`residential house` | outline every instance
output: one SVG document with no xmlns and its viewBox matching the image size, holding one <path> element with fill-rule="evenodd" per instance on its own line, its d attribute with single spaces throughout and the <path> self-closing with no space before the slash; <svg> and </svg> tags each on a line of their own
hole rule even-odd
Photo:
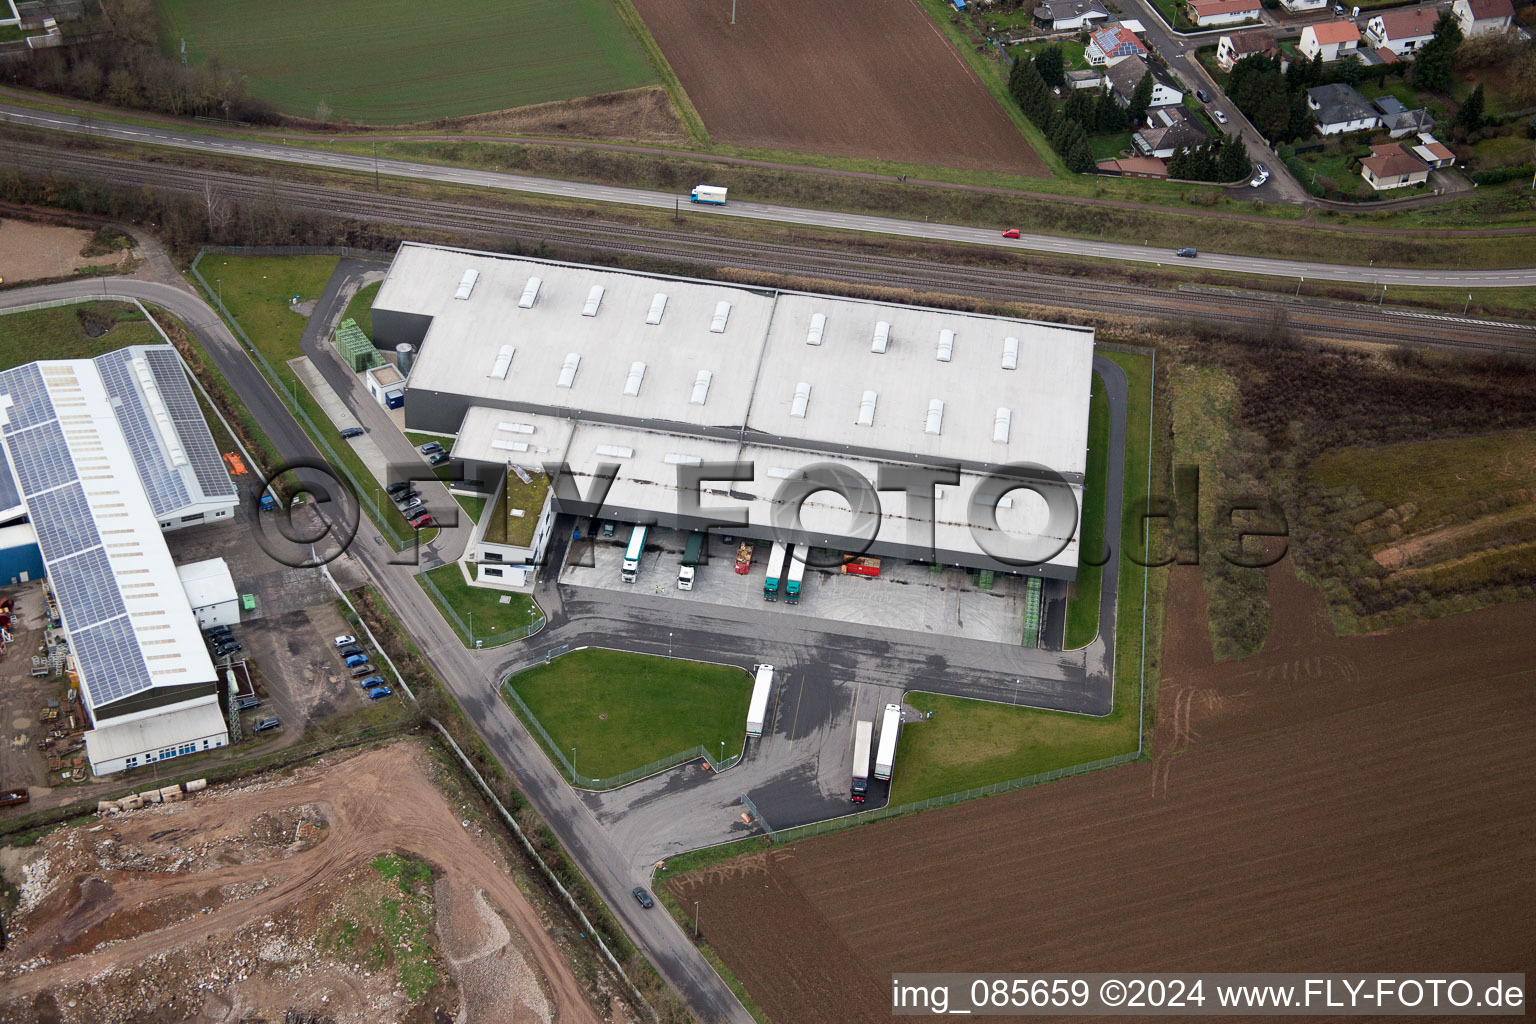
<svg viewBox="0 0 1536 1024">
<path fill-rule="evenodd" d="M 1034 22 L 1039 29 L 1054 31 L 1076 31 L 1086 28 L 1092 28 L 1096 23 L 1109 21 L 1111 15 L 1101 0 L 1044 0 L 1033 9 Z"/>
<path fill-rule="evenodd" d="M 1452 9 L 1465 38 L 1493 34 L 1503 34 L 1509 31 L 1512 24 L 1514 11 L 1511 0 L 1455 0 Z"/>
<path fill-rule="evenodd" d="M 1180 149 L 1192 149 L 1210 141 L 1208 134 L 1198 120 L 1192 117 L 1183 106 L 1160 108 L 1150 112 L 1147 120 L 1148 126 L 1133 133 L 1133 144 L 1141 155 L 1166 159 L 1171 157 Z"/>
<path fill-rule="evenodd" d="M 1379 111 L 1382 126 L 1388 130 L 1392 138 L 1400 138 L 1406 135 L 1419 133 L 1433 127 L 1436 121 L 1426 108 L 1410 109 L 1394 96 L 1386 95 L 1372 100 L 1373 106 Z"/>
<path fill-rule="evenodd" d="M 1290 13 L 1295 14 L 1309 13 L 1317 11 L 1326 10 L 1329 5 L 1329 0 L 1280 0 L 1282 7 Z"/>
<path fill-rule="evenodd" d="M 1365 36 L 1368 43 L 1373 47 L 1389 49 L 1398 56 L 1410 54 L 1432 38 L 1435 23 L 1439 15 L 1439 9 L 1432 7 L 1417 7 L 1389 11 L 1368 20 Z"/>
<path fill-rule="evenodd" d="M 1188 16 L 1197 26 L 1209 27 L 1261 21 L 1262 5 L 1258 0 L 1188 0 L 1187 5 Z"/>
<path fill-rule="evenodd" d="M 1159 180 L 1167 179 L 1167 167 L 1164 161 L 1151 157 L 1134 156 L 1100 161 L 1097 164 L 1097 173 L 1109 175 Z"/>
<path fill-rule="evenodd" d="M 1414 154 L 1422 160 L 1432 169 L 1452 168 L 1456 159 L 1454 153 L 1432 135 L 1427 133 L 1418 134 L 1419 145 L 1407 144 Z"/>
<path fill-rule="evenodd" d="M 1323 136 L 1348 133 L 1376 128 L 1380 125 L 1380 120 L 1374 108 L 1351 86 L 1340 82 L 1307 89 L 1308 105 L 1317 120 L 1319 131 Z"/>
<path fill-rule="evenodd" d="M 1223 70 L 1230 72 L 1238 61 L 1257 54 L 1275 56 L 1280 53 L 1275 37 L 1271 32 L 1260 30 L 1247 31 L 1220 36 L 1217 52 L 1217 62 Z"/>
<path fill-rule="evenodd" d="M 1361 160 L 1361 174 L 1365 181 L 1377 191 L 1423 183 L 1427 180 L 1431 168 L 1402 143 L 1389 143 L 1371 147 L 1371 155 Z"/>
<path fill-rule="evenodd" d="M 1105 83 L 1105 74 L 1101 69 L 1069 69 L 1065 74 L 1068 87 L 1073 90 L 1082 89 L 1101 89 Z"/>
<path fill-rule="evenodd" d="M 1347 19 L 1306 26 L 1303 30 L 1298 49 L 1310 60 L 1316 60 L 1320 53 L 1324 62 L 1332 62 L 1356 53 L 1360 40 L 1360 34 L 1356 25 Z"/>
<path fill-rule="evenodd" d="M 1182 86 L 1167 70 L 1140 57 L 1133 57 L 1120 62 L 1110 69 L 1106 76 L 1109 88 L 1118 103 L 1123 107 L 1128 106 L 1142 78 L 1149 73 L 1152 77 L 1153 87 L 1148 109 L 1180 105 L 1183 101 L 1184 91 Z"/>
<path fill-rule="evenodd" d="M 1121 26 L 1110 26 L 1094 31 L 1085 49 L 1086 57 L 1091 66 L 1110 67 L 1130 57 L 1145 57 L 1149 52 L 1135 34 Z"/>
</svg>

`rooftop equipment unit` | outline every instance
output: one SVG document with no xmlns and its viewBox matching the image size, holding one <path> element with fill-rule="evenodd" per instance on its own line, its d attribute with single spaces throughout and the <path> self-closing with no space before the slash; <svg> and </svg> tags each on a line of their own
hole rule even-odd
<svg viewBox="0 0 1536 1024">
<path fill-rule="evenodd" d="M 505 379 L 515 352 L 515 347 L 511 345 L 502 345 L 489 375 L 497 379 Z"/>
<path fill-rule="evenodd" d="M 1002 364 L 1003 369 L 1013 370 L 1017 368 L 1019 341 L 1017 337 L 1007 337 L 1004 341 Z"/>
<path fill-rule="evenodd" d="M 937 355 L 939 361 L 947 362 L 951 360 L 955 335 L 953 330 L 945 329 L 940 331 Z"/>
<path fill-rule="evenodd" d="M 805 418 L 812 385 L 808 382 L 801 382 L 797 384 L 790 413 L 791 417 Z"/>
<path fill-rule="evenodd" d="M 864 426 L 872 426 L 877 400 L 877 392 L 869 390 L 865 390 L 862 395 L 857 423 Z"/>
<path fill-rule="evenodd" d="M 944 406 L 944 402 L 939 399 L 932 399 L 929 404 L 925 426 L 925 433 L 938 436 L 941 432 L 941 428 Z"/>
<path fill-rule="evenodd" d="M 532 308 L 536 301 L 542 282 L 538 276 L 531 276 L 528 280 L 524 290 L 519 300 L 519 308 Z"/>
<path fill-rule="evenodd" d="M 996 411 L 993 440 L 998 443 L 1008 443 L 1011 423 L 1011 410 L 1005 407 L 999 407 Z"/>
<path fill-rule="evenodd" d="M 667 302 L 667 294 L 658 292 L 654 295 L 653 300 L 647 315 L 646 323 L 650 325 L 660 325 Z"/>
<path fill-rule="evenodd" d="M 594 450 L 596 454 L 606 456 L 618 458 L 630 458 L 634 456 L 634 451 L 631 447 L 604 444 L 595 446 Z"/>
<path fill-rule="evenodd" d="M 717 334 L 724 333 L 731 309 L 731 303 L 723 300 L 718 302 L 711 322 L 710 331 Z"/>
<path fill-rule="evenodd" d="M 464 273 L 455 295 L 456 300 L 468 300 L 479 277 L 479 271 L 474 269 L 468 269 Z"/>
<path fill-rule="evenodd" d="M 624 394 L 628 396 L 638 396 L 646 369 L 646 363 L 637 361 L 632 364 L 624 389 Z"/>
<path fill-rule="evenodd" d="M 499 422 L 496 429 L 512 433 L 525 434 L 532 434 L 535 430 L 534 425 L 525 423 L 515 422 Z"/>
<path fill-rule="evenodd" d="M 576 353 L 570 353 L 566 357 L 561 369 L 557 387 L 568 389 L 572 387 L 582 357 Z"/>
<path fill-rule="evenodd" d="M 603 285 L 594 285 L 590 290 L 582 311 L 583 316 L 592 317 L 597 315 L 605 290 Z"/>
<path fill-rule="evenodd" d="M 675 453 L 668 453 L 664 458 L 664 462 L 668 464 L 679 465 L 700 465 L 702 462 L 702 458 L 698 456 Z"/>
<path fill-rule="evenodd" d="M 806 340 L 807 345 L 819 346 L 822 342 L 827 317 L 820 313 L 814 313 L 812 317 Z"/>
<path fill-rule="evenodd" d="M 702 405 L 706 403 L 707 395 L 712 379 L 712 371 L 700 370 L 696 377 L 690 400 L 691 404 Z"/>
<path fill-rule="evenodd" d="M 492 448 L 500 450 L 526 452 L 530 447 L 528 442 L 502 439 L 494 439 L 491 443 Z"/>
<path fill-rule="evenodd" d="M 890 338 L 890 323 L 880 320 L 875 326 L 871 351 L 878 354 L 886 352 Z"/>
<path fill-rule="evenodd" d="M 395 346 L 397 370 L 404 376 L 408 376 L 413 366 L 415 354 L 412 345 L 408 343 L 400 343 Z"/>
<path fill-rule="evenodd" d="M 780 467 L 770 467 L 766 472 L 769 477 L 780 479 L 801 479 L 804 475 L 804 471 L 800 469 L 795 469 Z"/>
</svg>

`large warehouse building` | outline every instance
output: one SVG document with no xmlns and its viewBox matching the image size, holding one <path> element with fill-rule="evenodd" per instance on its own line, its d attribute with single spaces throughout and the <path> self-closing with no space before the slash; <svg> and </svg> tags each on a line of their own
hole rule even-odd
<svg viewBox="0 0 1536 1024">
<path fill-rule="evenodd" d="M 716 528 L 723 533 L 806 542 L 824 548 L 1073 579 L 1077 568 L 1079 512 L 1086 456 L 1093 345 L 1092 329 L 805 293 L 763 289 L 408 243 L 401 247 L 372 308 L 376 345 L 420 348 L 407 382 L 405 413 L 409 428 L 457 435 L 451 453 L 469 476 L 494 487 L 510 466 L 568 465 L 572 479 L 553 483 L 558 511 L 687 529 L 721 523 L 720 509 L 748 515 L 748 525 Z M 702 510 L 692 510 L 678 480 L 704 463 L 751 462 L 751 480 L 704 482 Z M 933 504 L 907 498 L 901 473 L 954 472 L 958 483 L 938 487 Z M 588 499 L 600 465 L 618 469 L 601 509 Z M 803 493 L 830 474 L 853 482 L 842 498 L 822 489 L 801 504 Z M 857 520 L 849 506 L 866 509 L 878 483 L 878 513 Z M 1020 466 L 1008 484 L 994 482 L 1002 466 Z"/>
<path fill-rule="evenodd" d="M 69 643 L 72 665 L 92 727 L 84 736 L 92 772 L 104 774 L 229 743 L 218 701 L 215 671 L 162 532 L 233 515 L 238 499 L 176 354 L 170 346 L 133 346 L 91 359 L 34 362 L 0 373 L 0 523 L 24 514 L 30 522 Z"/>
</svg>

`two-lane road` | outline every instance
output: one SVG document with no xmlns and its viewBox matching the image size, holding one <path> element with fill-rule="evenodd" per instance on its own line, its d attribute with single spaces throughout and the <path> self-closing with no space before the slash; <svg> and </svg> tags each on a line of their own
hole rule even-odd
<svg viewBox="0 0 1536 1024">
<path fill-rule="evenodd" d="M 308 149 L 264 141 L 203 135 L 164 128 L 108 122 L 0 104 L 0 120 L 52 130 L 231 156 L 498 189 L 587 201 L 664 209 L 673 208 L 681 199 L 674 193 L 593 184 Z M 998 230 L 757 203 L 733 201 L 724 206 L 693 206 L 693 215 L 740 218 L 959 243 L 1150 264 L 1172 263 L 1173 255 L 1169 248 L 1030 234 L 1017 239 L 1002 239 Z M 1197 260 L 1202 268 L 1240 273 L 1385 285 L 1471 288 L 1536 286 L 1536 268 L 1493 270 L 1455 270 L 1367 267 L 1204 252 Z"/>
</svg>

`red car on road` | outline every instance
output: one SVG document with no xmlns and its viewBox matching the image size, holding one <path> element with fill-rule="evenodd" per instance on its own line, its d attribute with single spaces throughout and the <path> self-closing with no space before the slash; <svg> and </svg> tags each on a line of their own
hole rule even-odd
<svg viewBox="0 0 1536 1024">
<path fill-rule="evenodd" d="M 1002 237 L 1009 239 L 1016 239 L 1020 238 L 1020 233 L 1019 229 L 1009 229 L 1002 232 Z"/>
<path fill-rule="evenodd" d="M 431 514 L 425 512 L 416 516 L 410 520 L 411 526 L 417 529 L 422 529 L 436 524 Z"/>
</svg>

